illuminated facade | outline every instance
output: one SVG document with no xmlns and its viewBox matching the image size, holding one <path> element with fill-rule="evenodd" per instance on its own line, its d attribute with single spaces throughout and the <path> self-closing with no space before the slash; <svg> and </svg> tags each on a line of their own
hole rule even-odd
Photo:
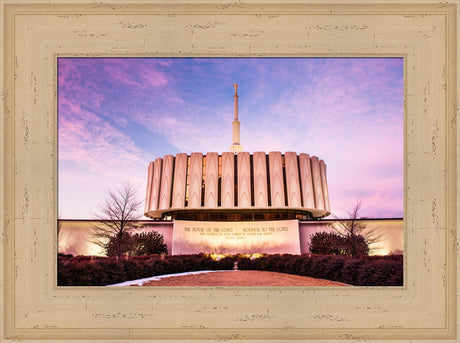
<svg viewBox="0 0 460 343">
<path fill-rule="evenodd" d="M 169 155 L 151 162 L 148 168 L 148 177 L 145 207 L 145 215 L 152 218 L 165 219 L 205 220 L 220 221 L 265 220 L 298 219 L 305 220 L 324 217 L 330 214 L 330 208 L 325 163 L 317 157 L 302 153 L 287 152 L 283 154 L 279 152 L 256 152 L 252 154 L 245 152 L 225 152 L 219 155 L 215 152 Z"/>
</svg>

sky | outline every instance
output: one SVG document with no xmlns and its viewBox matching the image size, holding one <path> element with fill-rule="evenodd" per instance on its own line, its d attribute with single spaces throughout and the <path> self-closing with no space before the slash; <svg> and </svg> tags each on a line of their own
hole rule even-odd
<svg viewBox="0 0 460 343">
<path fill-rule="evenodd" d="M 244 151 L 273 151 L 307 153 L 324 160 L 327 167 L 327 178 L 332 216 L 345 219 L 358 201 L 362 202 L 360 216 L 370 218 L 403 218 L 403 58 L 58 58 L 58 216 L 62 219 L 92 219 L 96 217 L 107 193 L 126 183 L 135 184 L 140 200 L 145 198 L 148 164 L 156 158 L 169 154 L 200 152 L 227 152 L 232 142 L 232 132 L 234 83 L 238 84 L 241 141 Z"/>
</svg>

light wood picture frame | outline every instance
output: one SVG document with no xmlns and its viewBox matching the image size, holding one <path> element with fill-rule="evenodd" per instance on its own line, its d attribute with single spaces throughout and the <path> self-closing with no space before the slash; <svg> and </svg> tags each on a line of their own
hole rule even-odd
<svg viewBox="0 0 460 343">
<path fill-rule="evenodd" d="M 459 290 L 458 259 L 457 148 L 459 140 L 457 128 L 459 74 L 457 69 L 459 4 L 453 0 L 437 3 L 430 1 L 380 2 L 352 0 L 344 2 L 296 0 L 290 3 L 252 0 L 239 2 L 145 1 L 105 1 L 101 3 L 27 0 L 3 0 L 0 4 L 2 20 L 2 104 L 0 168 L 2 240 L 0 284 L 2 297 L 0 312 L 1 341 L 60 342 L 71 340 L 82 343 L 103 340 L 120 342 L 181 340 L 198 342 L 286 340 L 316 342 L 348 341 L 423 342 L 459 342 Z M 150 288 L 56 287 L 57 225 L 57 79 L 56 63 L 59 56 L 158 56 L 321 57 L 404 57 L 404 88 L 404 233 L 404 287 L 305 288 L 297 287 L 182 288 L 178 287 Z"/>
</svg>

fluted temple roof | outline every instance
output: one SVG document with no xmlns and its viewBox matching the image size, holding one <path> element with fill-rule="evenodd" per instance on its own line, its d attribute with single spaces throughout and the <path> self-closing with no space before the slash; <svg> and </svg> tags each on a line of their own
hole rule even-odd
<svg viewBox="0 0 460 343">
<path fill-rule="evenodd" d="M 164 218 L 211 220 L 285 219 L 292 218 L 307 219 L 320 218 L 330 214 L 330 207 L 326 175 L 326 164 L 317 157 L 303 153 L 287 152 L 283 154 L 277 151 L 267 153 L 261 152 L 250 153 L 246 152 L 225 152 L 220 155 L 216 152 L 168 155 L 156 159 L 149 164 L 145 208 L 145 215 L 152 218 Z"/>
</svg>

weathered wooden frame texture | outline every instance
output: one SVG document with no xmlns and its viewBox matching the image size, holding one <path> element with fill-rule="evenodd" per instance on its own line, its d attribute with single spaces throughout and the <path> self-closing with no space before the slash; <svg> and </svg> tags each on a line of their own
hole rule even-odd
<svg viewBox="0 0 460 343">
<path fill-rule="evenodd" d="M 457 173 L 458 53 L 457 46 L 459 10 L 455 0 L 438 3 L 424 1 L 388 2 L 384 4 L 355 0 L 340 3 L 296 0 L 292 3 L 249 1 L 198 5 L 185 0 L 157 3 L 145 1 L 110 1 L 97 3 L 54 1 L 44 4 L 36 0 L 5 0 L 1 3 L 3 63 L 1 164 L 2 274 L 1 336 L 5 342 L 21 341 L 32 342 L 73 340 L 81 343 L 105 339 L 112 341 L 159 340 L 239 341 L 272 339 L 323 341 L 348 340 L 414 342 L 422 338 L 426 342 L 458 342 L 458 316 Z M 405 276 L 404 287 L 340 288 L 126 288 L 56 288 L 57 121 L 56 116 L 56 56 L 399 56 L 405 59 Z"/>
</svg>

